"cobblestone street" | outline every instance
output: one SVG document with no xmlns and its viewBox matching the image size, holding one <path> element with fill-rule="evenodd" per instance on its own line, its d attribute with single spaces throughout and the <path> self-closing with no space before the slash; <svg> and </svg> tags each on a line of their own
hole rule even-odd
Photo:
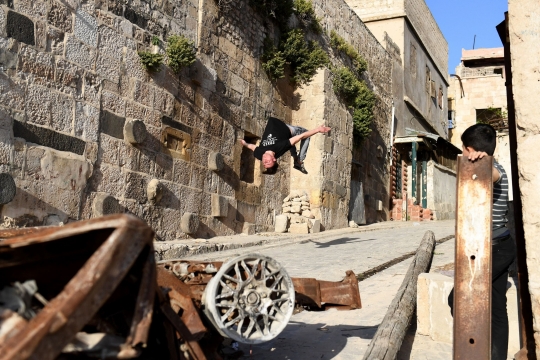
<svg viewBox="0 0 540 360">
<path fill-rule="evenodd" d="M 302 312 L 293 316 L 287 327 L 275 340 L 259 345 L 239 345 L 246 358 L 261 359 L 358 359 L 362 357 L 403 280 L 412 259 L 409 258 L 359 283 L 363 309 L 354 311 Z M 355 231 L 328 231 L 326 237 L 319 237 L 315 240 L 300 239 L 295 242 L 277 245 L 272 243 L 257 247 L 250 247 L 201 255 L 189 258 L 221 260 L 248 253 L 259 253 L 272 257 L 281 263 L 292 277 L 314 277 L 321 280 L 337 281 L 342 279 L 346 270 L 351 269 L 358 274 L 373 268 L 417 249 L 425 232 L 429 230 L 433 231 L 437 240 L 454 234 L 455 221 L 438 221 L 425 223 L 406 223 L 396 224 L 397 228 L 384 228 L 370 231 L 360 228 Z M 451 359 L 451 344 L 436 343 L 423 336 L 414 336 L 414 320 L 398 359 Z M 432 268 L 454 262 L 454 240 L 450 239 L 436 247 Z"/>
</svg>

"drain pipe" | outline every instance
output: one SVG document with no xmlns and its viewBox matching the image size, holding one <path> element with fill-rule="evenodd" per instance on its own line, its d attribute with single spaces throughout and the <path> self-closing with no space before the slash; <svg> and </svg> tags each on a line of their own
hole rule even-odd
<svg viewBox="0 0 540 360">
<path fill-rule="evenodd" d="M 393 141 L 394 127 L 395 115 L 395 111 L 394 100 L 392 100 L 392 109 L 390 135 L 389 147 L 390 157 L 390 166 L 392 166 L 393 158 L 392 153 Z"/>
</svg>

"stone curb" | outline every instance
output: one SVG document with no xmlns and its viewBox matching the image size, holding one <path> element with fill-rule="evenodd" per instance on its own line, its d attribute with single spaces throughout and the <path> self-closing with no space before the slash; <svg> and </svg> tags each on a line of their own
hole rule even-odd
<svg viewBox="0 0 540 360">
<path fill-rule="evenodd" d="M 160 241 L 154 241 L 155 257 L 157 261 L 170 260 L 184 258 L 192 256 L 249 247 L 254 247 L 272 244 L 279 246 L 296 243 L 306 242 L 317 239 L 335 236 L 339 236 L 343 234 L 358 233 L 382 230 L 388 230 L 413 226 L 422 223 L 404 222 L 389 222 L 391 221 L 363 226 L 356 228 L 346 228 L 330 230 L 312 234 L 306 234 L 300 235 L 287 233 L 283 234 L 269 233 L 263 233 L 247 236 L 238 235 L 234 236 L 217 237 L 207 240 L 198 239 L 194 240 Z"/>
</svg>

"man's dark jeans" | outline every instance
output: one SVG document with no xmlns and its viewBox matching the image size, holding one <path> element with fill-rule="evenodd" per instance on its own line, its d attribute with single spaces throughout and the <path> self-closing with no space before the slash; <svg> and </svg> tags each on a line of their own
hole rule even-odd
<svg viewBox="0 0 540 360">
<path fill-rule="evenodd" d="M 514 240 L 510 237 L 504 241 L 492 246 L 492 336 L 491 340 L 492 348 L 492 355 L 491 360 L 507 360 L 509 329 L 506 296 L 508 277 L 508 270 L 516 256 L 516 248 Z M 448 302 L 453 314 L 453 309 L 454 291 L 452 290 L 448 298 Z"/>
</svg>

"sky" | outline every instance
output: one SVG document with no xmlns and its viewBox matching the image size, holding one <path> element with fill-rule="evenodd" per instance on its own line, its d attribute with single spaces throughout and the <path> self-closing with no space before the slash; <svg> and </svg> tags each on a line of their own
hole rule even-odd
<svg viewBox="0 0 540 360">
<path fill-rule="evenodd" d="M 456 66 L 460 63 L 462 47 L 468 50 L 473 48 L 474 37 L 476 34 L 475 49 L 481 48 L 502 47 L 502 44 L 495 28 L 495 26 L 504 20 L 504 14 L 508 9 L 508 0 L 425 0 L 449 45 L 449 54 L 448 71 L 453 74 Z"/>
</svg>

